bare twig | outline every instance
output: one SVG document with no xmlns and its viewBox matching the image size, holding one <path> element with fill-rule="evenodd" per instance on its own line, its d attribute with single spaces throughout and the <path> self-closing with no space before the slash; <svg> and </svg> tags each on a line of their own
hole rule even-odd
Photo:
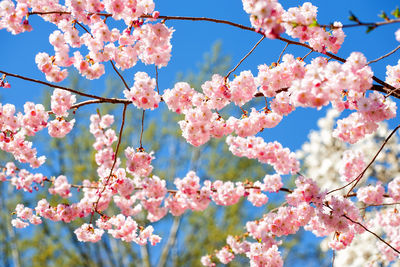
<svg viewBox="0 0 400 267">
<path fill-rule="evenodd" d="M 375 155 L 369 163 L 364 169 L 355 179 L 343 186 L 339 188 L 330 191 L 326 194 L 330 194 L 332 193 L 343 189 L 350 185 L 354 182 L 356 182 L 351 188 L 346 195 L 346 197 L 350 196 L 351 191 L 352 191 L 361 179 L 367 170 L 373 163 L 376 159 L 382 150 L 389 140 L 400 127 L 400 125 L 398 125 L 389 135 L 385 140 Z"/>
<path fill-rule="evenodd" d="M 143 148 L 142 144 L 142 140 L 144 128 L 144 124 L 145 110 L 144 109 L 142 113 L 141 128 L 140 140 L 139 140 L 140 145 L 139 149 L 142 150 Z"/>
<path fill-rule="evenodd" d="M 81 107 L 86 105 L 103 103 L 120 104 L 131 104 L 132 102 L 132 101 L 125 99 L 107 98 L 109 99 L 101 99 L 89 100 L 85 101 L 72 105 L 70 109 L 77 109 Z"/>
<path fill-rule="evenodd" d="M 400 254 L 400 251 L 395 248 L 378 235 L 367 228 L 362 224 L 359 222 L 353 220 L 345 214 L 341 215 L 353 223 L 358 225 L 360 226 L 366 231 L 370 233 L 380 240 L 382 242 L 392 249 L 397 253 Z"/>
<path fill-rule="evenodd" d="M 159 67 L 155 66 L 156 81 L 157 94 L 158 93 L 159 95 L 159 91 L 158 76 L 158 68 Z"/>
<path fill-rule="evenodd" d="M 75 20 L 76 25 L 77 24 L 86 32 L 93 38 L 94 38 L 92 34 L 93 33 L 91 33 L 79 22 Z"/>
<path fill-rule="evenodd" d="M 85 93 L 69 88 L 53 84 L 39 80 L 16 74 L 11 73 L 0 70 L 0 73 L 7 74 L 5 75 L 9 76 L 25 80 L 37 83 L 48 86 L 54 88 L 65 90 L 79 95 L 87 97 L 92 98 L 103 100 L 107 100 L 109 99 L 105 98 L 95 95 Z"/>
<path fill-rule="evenodd" d="M 110 62 L 111 63 L 113 68 L 118 75 L 121 79 L 125 86 L 128 91 L 130 90 L 129 86 L 128 85 L 123 77 L 117 69 L 115 65 L 111 59 Z"/>
<path fill-rule="evenodd" d="M 315 51 L 311 50 L 306 54 L 306 55 L 302 57 L 303 62 L 307 56 L 308 56 L 313 52 Z"/>
<path fill-rule="evenodd" d="M 280 63 L 281 59 L 283 55 L 283 54 L 289 45 L 289 43 L 286 43 L 285 47 L 283 49 L 280 54 L 278 58 L 277 63 Z"/>
<path fill-rule="evenodd" d="M 253 47 L 239 62 L 232 70 L 228 72 L 228 73 L 225 77 L 225 79 L 227 79 L 231 73 L 235 71 L 246 58 L 250 55 L 261 42 L 261 41 L 265 39 L 265 36 L 263 36 Z"/>
<path fill-rule="evenodd" d="M 399 48 L 400 50 L 400 45 L 398 46 L 394 49 L 388 53 L 374 60 L 369 61 L 367 64 L 368 65 L 379 61 L 391 55 L 397 51 Z"/>
<path fill-rule="evenodd" d="M 398 125 L 389 135 L 385 140 L 378 151 L 373 158 L 365 168 L 358 176 L 356 179 L 354 184 L 350 189 L 347 194 L 351 193 L 351 192 L 357 185 L 359 181 L 360 181 L 367 170 L 373 163 L 374 162 L 389 140 L 395 133 L 400 127 L 400 125 Z"/>
</svg>

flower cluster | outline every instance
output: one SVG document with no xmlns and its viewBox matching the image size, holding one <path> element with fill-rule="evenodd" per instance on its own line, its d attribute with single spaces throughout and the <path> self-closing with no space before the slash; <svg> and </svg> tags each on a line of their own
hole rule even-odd
<svg viewBox="0 0 400 267">
<path fill-rule="evenodd" d="M 287 34 L 295 38 L 299 38 L 301 42 L 309 42 L 310 46 L 317 51 L 325 53 L 326 51 L 330 52 L 337 53 L 343 42 L 345 37 L 343 30 L 341 28 L 342 24 L 338 22 L 333 23 L 333 29 L 330 33 L 318 25 L 316 17 L 317 15 L 317 7 L 312 5 L 310 2 L 305 2 L 301 7 L 289 8 L 282 16 L 283 24 Z"/>
<path fill-rule="evenodd" d="M 117 139 L 116 132 L 112 129 L 108 129 L 114 121 L 114 117 L 111 115 L 105 115 L 101 117 L 97 114 L 90 116 L 91 125 L 90 123 L 90 133 L 97 139 L 93 145 L 93 146 L 96 151 L 95 158 L 96 162 L 99 166 L 98 171 L 100 177 L 104 177 L 108 176 L 107 170 L 110 169 L 114 162 L 115 156 L 112 145 Z M 116 162 L 116 168 L 119 165 L 119 161 Z"/>
<path fill-rule="evenodd" d="M 255 0 L 243 0 L 243 8 L 250 16 L 250 20 L 252 24 L 255 28 L 262 29 L 267 37 L 272 38 L 277 38 L 284 30 L 283 26 L 279 23 L 281 22 L 284 11 L 280 3 L 276 0 L 269 1 Z"/>
<path fill-rule="evenodd" d="M 275 141 L 276 142 L 265 143 L 261 137 L 257 137 L 251 136 L 246 138 L 238 137 L 228 136 L 226 141 L 229 146 L 229 150 L 235 155 L 239 157 L 246 157 L 252 159 L 258 159 L 260 162 L 270 164 L 272 165 L 278 174 L 282 174 L 295 173 L 299 171 L 300 164 L 297 160 L 294 153 L 287 148 L 283 148 L 282 145 Z"/>
<path fill-rule="evenodd" d="M 53 187 L 49 188 L 49 193 L 53 194 L 57 194 L 64 198 L 67 198 L 72 196 L 71 191 L 70 193 L 71 184 L 69 184 L 66 176 L 62 175 L 61 175 L 54 179 L 53 183 Z"/>
<path fill-rule="evenodd" d="M 365 135 L 370 134 L 376 131 L 378 127 L 378 122 L 390 119 L 396 116 L 396 110 L 397 108 L 396 103 L 388 99 L 385 99 L 383 95 L 377 92 L 373 92 L 366 97 L 361 98 L 357 100 L 358 111 L 351 114 L 347 117 L 337 122 L 338 126 L 333 133 L 334 136 L 346 142 L 353 144 L 357 142 L 365 136 Z"/>
<path fill-rule="evenodd" d="M 132 174 L 144 177 L 149 176 L 153 169 L 151 162 L 154 158 L 152 155 L 154 153 L 147 153 L 143 151 L 135 151 L 133 148 L 129 147 L 125 149 L 125 155 L 127 160 L 126 165 L 127 163 L 127 171 Z"/>
<path fill-rule="evenodd" d="M 156 92 L 154 90 L 156 86 L 156 82 L 155 79 L 150 78 L 147 73 L 143 72 L 136 72 L 134 79 L 135 81 L 133 87 L 129 90 L 124 90 L 124 94 L 127 99 L 131 100 L 134 105 L 139 108 L 148 109 L 152 110 L 158 107 L 158 105 L 161 99 L 160 95 Z"/>
</svg>

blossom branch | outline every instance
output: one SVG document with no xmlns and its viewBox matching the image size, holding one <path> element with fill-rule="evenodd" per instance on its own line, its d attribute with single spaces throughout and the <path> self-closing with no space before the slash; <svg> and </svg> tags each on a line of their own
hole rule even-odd
<svg viewBox="0 0 400 267">
<path fill-rule="evenodd" d="M 94 211 L 98 212 L 97 211 L 98 205 L 102 194 L 105 190 L 108 184 L 111 177 L 112 177 L 112 173 L 117 161 L 118 157 L 118 153 L 122 138 L 122 135 L 124 127 L 126 115 L 126 111 L 127 107 L 128 104 L 124 104 L 124 108 L 123 109 L 121 126 L 120 128 L 118 140 L 115 152 L 114 160 L 111 168 L 109 176 L 108 176 L 104 186 L 99 194 L 97 201 L 94 204 Z M 94 212 L 92 215 L 90 221 L 92 221 Z"/>
<path fill-rule="evenodd" d="M 354 181 L 355 181 L 355 183 L 350 189 L 347 194 L 348 194 L 355 188 L 359 181 L 360 181 L 367 170 L 373 163 L 374 162 L 389 140 L 400 127 L 400 123 L 389 135 L 385 140 L 378 151 L 373 158 L 365 168 L 358 176 Z"/>
<path fill-rule="evenodd" d="M 341 215 L 351 222 L 358 225 L 364 229 L 366 231 L 370 233 L 380 240 L 382 242 L 392 249 L 397 253 L 400 254 L 400 251 L 395 248 L 378 235 L 372 231 L 370 230 L 362 224 L 360 222 L 352 220 L 352 219 L 345 214 Z"/>
<path fill-rule="evenodd" d="M 11 73 L 0 70 L 0 73 L 2 73 L 8 76 L 9 76 L 25 80 L 37 83 L 48 86 L 54 88 L 56 88 L 64 90 L 83 96 L 91 98 L 93 98 L 101 100 L 105 100 L 106 103 L 108 99 L 106 98 L 95 95 L 84 93 L 77 90 L 53 84 L 39 80 L 16 74 Z"/>
<path fill-rule="evenodd" d="M 356 182 L 347 193 L 345 197 L 349 197 L 352 191 L 361 179 L 369 167 L 371 166 L 385 146 L 389 140 L 400 127 L 400 125 L 398 125 L 389 135 L 385 140 L 375 155 L 369 163 L 364 169 L 355 179 L 343 186 L 339 188 L 332 190 L 327 193 L 327 195 L 337 191 L 339 191 L 345 188 L 350 185 L 354 182 L 356 181 Z"/>
<path fill-rule="evenodd" d="M 158 16 L 158 19 L 169 20 L 178 20 L 201 21 L 205 21 L 217 23 L 225 24 L 245 30 L 252 31 L 262 35 L 264 37 L 265 37 L 264 33 L 255 28 L 246 26 L 226 20 L 216 19 L 205 17 L 197 17 L 175 16 Z M 280 36 L 275 38 L 288 44 L 292 44 L 305 47 L 313 51 L 318 52 L 308 45 L 307 44 L 292 40 Z M 47 12 L 34 12 L 28 13 L 31 15 L 36 14 L 40 15 L 53 14 L 71 14 L 70 12 L 54 11 Z M 387 88 L 393 90 L 397 89 L 388 84 L 374 76 L 373 75 L 373 80 Z M 340 57 L 328 52 L 322 54 L 324 54 L 330 57 L 343 63 L 347 61 Z M 151 15 L 143 15 L 139 18 L 146 18 L 155 19 Z M 95 13 L 98 15 L 108 17 L 112 14 L 99 13 Z M 386 22 L 379 24 L 380 25 L 389 24 Z M 400 98 L 400 95 L 395 97 Z"/>
<path fill-rule="evenodd" d="M 132 101 L 125 99 L 109 98 L 105 98 L 107 99 L 101 99 L 89 100 L 78 103 L 74 105 L 72 105 L 70 109 L 75 109 L 75 110 L 81 107 L 86 105 L 103 103 L 120 104 L 131 104 L 132 102 Z"/>
</svg>

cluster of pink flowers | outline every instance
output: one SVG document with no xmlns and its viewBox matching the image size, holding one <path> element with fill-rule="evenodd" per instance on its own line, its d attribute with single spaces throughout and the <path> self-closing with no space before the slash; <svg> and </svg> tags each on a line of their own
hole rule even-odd
<svg viewBox="0 0 400 267">
<path fill-rule="evenodd" d="M 38 189 L 37 185 L 42 185 L 43 181 L 47 179 L 47 177 L 40 173 L 33 174 L 25 169 L 18 169 L 13 162 L 8 162 L 0 173 L 0 181 L 5 181 L 10 180 L 11 184 L 15 186 L 17 190 L 23 189 L 25 191 L 32 192 L 34 188 Z"/>
<path fill-rule="evenodd" d="M 50 57 L 47 53 L 42 52 L 37 54 L 35 60 L 38 67 L 46 76 L 46 80 L 53 82 L 60 82 L 64 80 L 68 75 L 68 71 L 65 69 L 61 70 L 61 68 L 55 64 L 54 60 L 56 59 L 54 57 Z"/>
<path fill-rule="evenodd" d="M 27 207 L 26 206 L 25 208 L 23 204 L 17 204 L 15 211 L 16 213 L 17 218 L 12 220 L 11 222 L 14 227 L 19 228 L 23 228 L 27 227 L 30 223 L 33 224 L 39 224 L 43 223 L 39 216 L 33 214 L 33 210 Z M 29 221 L 29 223 L 28 222 L 25 221 Z"/>
<path fill-rule="evenodd" d="M 277 91 L 291 86 L 294 80 L 303 79 L 305 72 L 304 61 L 299 60 L 295 59 L 293 55 L 289 54 L 285 54 L 282 58 L 282 62 L 274 66 L 269 66 L 265 64 L 259 65 L 258 68 L 259 72 L 256 78 L 256 83 L 262 93 L 267 97 L 273 97 L 276 95 Z"/>
<path fill-rule="evenodd" d="M 339 172 L 343 181 L 350 182 L 354 180 L 363 170 L 365 168 L 366 164 L 364 160 L 364 156 L 362 152 L 361 151 L 347 150 L 343 153 L 343 155 L 342 160 L 340 166 Z"/>
<path fill-rule="evenodd" d="M 140 245 L 145 245 L 149 240 L 152 245 L 159 243 L 162 239 L 157 235 L 153 234 L 154 229 L 152 226 L 148 226 L 144 229 L 138 226 L 137 222 L 129 216 L 125 217 L 124 215 L 120 214 L 109 218 L 102 218 L 98 219 L 96 223 L 99 228 L 99 231 L 107 230 L 109 234 L 115 238 L 119 238 L 123 241 L 128 242 L 134 242 Z M 139 235 L 136 233 L 139 229 Z M 80 240 L 83 241 L 89 241 L 87 240 Z M 102 234 L 101 232 L 100 238 Z"/>
<path fill-rule="evenodd" d="M 345 63 L 341 64 L 334 61 L 328 62 L 324 57 L 318 57 L 312 60 L 311 64 L 306 66 L 306 71 L 303 78 L 294 81 L 289 89 L 291 93 L 291 99 L 295 106 L 314 107 L 319 108 L 332 102 L 337 109 L 341 110 L 351 107 L 351 102 L 359 99 L 372 85 L 372 78 L 373 74 L 370 67 L 366 65 L 366 58 L 360 53 L 353 52 L 347 59 Z M 342 100 L 344 91 L 348 97 L 346 102 Z"/>
<path fill-rule="evenodd" d="M 392 180 L 392 181 L 388 183 L 388 193 L 391 198 L 395 201 L 400 201 L 400 177 L 397 177 Z"/>
<path fill-rule="evenodd" d="M 246 157 L 252 159 L 258 159 L 260 162 L 270 164 L 272 165 L 278 174 L 282 174 L 295 173 L 299 171 L 300 164 L 296 158 L 294 153 L 287 148 L 283 148 L 282 145 L 275 141 L 276 142 L 265 143 L 261 137 L 256 137 L 252 136 L 245 138 L 239 137 L 227 136 L 226 142 L 229 146 L 229 150 L 235 155 L 239 157 Z"/>
<path fill-rule="evenodd" d="M 310 2 L 304 2 L 302 6 L 294 8 L 289 8 L 286 12 L 277 0 L 268 1 L 252 0 L 243 0 L 243 8 L 250 16 L 250 20 L 253 27 L 262 31 L 266 37 L 274 39 L 279 37 L 281 33 L 285 32 L 292 37 L 299 38 L 301 42 L 309 42 L 310 46 L 317 51 L 324 53 L 329 52 L 337 53 L 343 42 L 345 37 L 345 35 L 342 29 L 342 24 L 338 22 L 333 23 L 332 31 L 328 32 L 325 28 L 319 26 L 317 22 L 317 7 L 312 5 Z"/>
<path fill-rule="evenodd" d="M 211 127 L 210 123 L 213 117 L 213 113 L 205 104 L 201 104 L 200 106 L 183 111 L 185 115 L 185 120 L 183 120 L 178 122 L 181 129 L 183 137 L 190 143 L 195 146 L 199 146 L 205 143 L 210 139 L 212 126 Z"/>
<path fill-rule="evenodd" d="M 249 71 L 242 71 L 239 76 L 236 76 L 234 80 L 229 83 L 229 88 L 231 96 L 231 101 L 235 103 L 236 105 L 241 106 L 243 105 L 252 99 L 257 90 L 257 86 L 256 86 L 254 78 L 251 72 Z"/>
<path fill-rule="evenodd" d="M 22 117 L 22 119 L 20 116 L 21 123 L 21 127 L 23 127 L 26 134 L 30 136 L 34 136 L 37 132 L 43 129 L 47 126 L 48 126 L 47 122 L 49 117 L 47 112 L 45 110 L 44 106 L 41 104 L 35 104 L 31 102 L 26 102 L 24 105 L 24 113 L 25 113 Z M 21 115 L 16 115 L 19 116 Z"/>
<path fill-rule="evenodd" d="M 242 118 L 238 119 L 234 117 L 230 117 L 227 121 L 228 127 L 232 128 L 237 135 L 241 137 L 245 137 L 252 136 L 256 134 L 262 130 L 266 128 L 272 128 L 278 125 L 281 120 L 282 120 L 282 116 L 274 112 L 259 112 L 253 108 L 248 116 L 242 116 Z"/>
<path fill-rule="evenodd" d="M 76 100 L 76 96 L 65 90 L 57 89 L 55 89 L 51 97 L 51 109 L 56 116 L 64 117 L 68 117 L 68 112 L 72 105 L 75 104 Z"/>
<path fill-rule="evenodd" d="M 383 203 L 383 201 L 385 190 L 381 183 L 379 183 L 375 186 L 370 185 L 368 186 L 359 188 L 357 192 L 357 198 L 361 201 L 368 205 L 369 204 L 374 204 L 379 205 Z"/>
<path fill-rule="evenodd" d="M 174 88 L 164 90 L 163 96 L 162 96 L 169 109 L 179 114 L 193 106 L 193 104 L 192 100 L 196 94 L 199 94 L 192 88 L 191 88 L 189 84 L 185 82 L 179 82 L 175 84 Z"/>
<path fill-rule="evenodd" d="M 309 178 L 306 178 L 302 176 L 301 176 L 295 181 L 296 187 L 294 191 L 293 189 L 293 192 L 286 196 L 287 203 L 293 206 L 299 206 L 302 202 L 309 203 L 319 204 L 321 203 L 323 198 L 324 198 L 324 194 L 320 193 L 320 189 L 316 183 L 316 182 Z"/>
<path fill-rule="evenodd" d="M 168 28 L 165 24 L 161 23 L 155 24 L 146 24 L 141 27 L 138 35 L 137 52 L 139 57 L 143 63 L 148 64 L 153 64 L 159 67 L 167 66 L 171 56 L 171 52 L 172 46 L 170 42 L 171 37 L 173 32 L 172 28 Z"/>
<path fill-rule="evenodd" d="M 44 156 L 37 157 L 37 150 L 32 147 L 32 143 L 26 140 L 27 135 L 32 136 L 37 132 L 47 126 L 48 115 L 42 104 L 34 104 L 31 102 L 27 102 L 24 106 L 25 114 L 19 113 L 15 115 L 15 106 L 11 104 L 0 105 L 0 149 L 12 154 L 17 161 L 24 163 L 29 163 L 32 168 L 37 168 L 45 162 L 46 157 Z"/>
<path fill-rule="evenodd" d="M 64 198 L 68 198 L 72 196 L 71 191 L 70 193 L 71 184 L 69 184 L 66 176 L 62 175 L 60 175 L 51 182 L 53 182 L 53 186 L 50 188 L 49 189 L 49 193 L 53 194 L 57 194 Z"/>
<path fill-rule="evenodd" d="M 316 15 L 317 17 L 317 7 L 312 5 L 310 2 L 305 2 L 301 7 L 289 8 L 282 16 L 282 20 L 287 34 L 295 38 L 299 38 L 301 42 L 308 42 L 312 48 L 320 52 L 330 52 L 337 53 L 343 42 L 345 37 L 345 35 L 341 27 L 343 25 L 339 22 L 333 23 L 333 28 L 331 32 L 328 32 L 317 24 Z"/>
<path fill-rule="evenodd" d="M 400 60 L 399 60 L 397 65 L 393 66 L 388 65 L 386 68 L 386 78 L 385 82 L 391 85 L 396 88 L 399 88 L 400 86 Z M 400 36 L 400 31 L 399 29 L 396 33 L 396 34 L 399 33 L 398 35 Z"/>
<path fill-rule="evenodd" d="M 255 0 L 243 0 L 243 8 L 250 16 L 250 20 L 253 26 L 258 29 L 262 29 L 268 38 L 277 38 L 284 30 L 283 26 L 280 23 L 284 10 L 280 3 L 276 0 L 269 1 Z"/>
<path fill-rule="evenodd" d="M 131 100 L 134 105 L 139 108 L 148 109 L 152 110 L 158 107 L 158 105 L 161 99 L 160 95 L 156 92 L 154 90 L 156 86 L 156 82 L 154 78 L 150 78 L 147 73 L 143 72 L 136 72 L 134 79 L 135 81 L 133 87 L 129 90 L 124 90 L 124 94 L 127 99 Z"/>
<path fill-rule="evenodd" d="M 142 151 L 135 151 L 135 149 L 129 147 L 125 149 L 125 155 L 127 160 L 126 165 L 127 163 L 127 171 L 132 174 L 140 176 L 145 177 L 150 175 L 153 169 L 151 162 L 154 158 L 153 153 L 149 153 Z"/>
<path fill-rule="evenodd" d="M 26 16 L 28 12 L 28 4 L 23 2 L 24 1 L 19 1 L 16 6 L 11 0 L 4 0 L 0 2 L 0 29 L 6 28 L 5 29 L 13 34 L 17 34 L 23 32 L 32 30 L 32 27 L 30 26 Z"/>
<path fill-rule="evenodd" d="M 100 6 L 97 10 L 92 12 L 98 12 L 103 10 L 103 9 L 112 15 L 115 20 L 123 20 L 127 26 L 130 26 L 131 22 L 137 20 L 141 15 L 146 14 L 152 14 L 154 10 L 155 6 L 154 2 L 151 0 L 140 0 L 136 1 L 122 0 L 113 1 L 109 0 L 104 1 L 104 6 Z"/>
<path fill-rule="evenodd" d="M 377 92 L 374 92 L 365 97 L 360 98 L 356 101 L 357 105 L 358 111 L 351 114 L 346 118 L 342 119 L 337 122 L 338 126 L 333 132 L 333 136 L 337 137 L 346 142 L 353 144 L 363 138 L 366 134 L 370 134 L 376 131 L 378 127 L 378 122 L 390 119 L 396 116 L 396 111 L 397 107 L 395 102 L 385 98 L 383 95 Z"/>
<path fill-rule="evenodd" d="M 115 158 L 115 154 L 112 145 L 117 139 L 116 132 L 112 129 L 108 129 L 114 121 L 114 117 L 108 114 L 100 117 L 98 114 L 95 114 L 90 117 L 91 124 L 90 125 L 90 131 L 96 139 L 96 140 L 93 146 L 96 151 L 95 158 L 96 162 L 99 166 L 98 171 L 100 177 L 106 177 L 110 174 L 106 170 L 109 170 L 113 164 Z M 119 160 L 116 161 L 116 168 L 119 164 Z"/>
<path fill-rule="evenodd" d="M 400 225 L 400 214 L 397 208 L 388 207 L 377 212 L 375 217 L 370 220 L 371 226 L 372 224 L 381 226 L 383 230 L 385 236 L 385 240 L 391 244 L 396 250 L 400 249 L 399 227 Z M 398 260 L 398 253 L 397 253 L 386 245 L 381 242 L 375 242 L 380 252 L 383 256 L 385 260 L 389 261 L 393 261 Z"/>
<path fill-rule="evenodd" d="M 76 101 L 76 97 L 69 92 L 65 90 L 55 89 L 51 97 L 51 109 L 56 116 L 54 120 L 50 121 L 48 125 L 48 131 L 50 136 L 58 138 L 62 138 L 71 131 L 75 123 L 75 119 L 69 120 L 71 121 L 66 121 L 65 117 L 68 117 L 69 113 L 67 112 Z"/>
<path fill-rule="evenodd" d="M 220 75 L 216 74 L 215 73 L 210 81 L 208 81 L 204 82 L 201 87 L 205 95 L 206 97 L 207 95 L 209 105 L 214 108 L 218 110 L 219 110 L 226 106 L 231 98 L 232 94 L 231 91 L 226 84 L 229 81 Z M 252 77 L 253 76 L 249 76 L 248 79 Z"/>
<path fill-rule="evenodd" d="M 97 242 L 102 239 L 101 238 L 104 233 L 104 230 L 96 228 L 95 228 L 90 224 L 84 223 L 81 227 L 77 228 L 74 232 L 76 235 L 78 240 L 82 242 L 82 241 L 87 242 Z"/>
<path fill-rule="evenodd" d="M 325 236 L 335 232 L 344 233 L 350 233 L 348 232 L 359 233 L 357 234 L 364 232 L 364 229 L 357 224 L 350 221 L 359 222 L 362 220 L 359 210 L 355 205 L 355 203 L 347 199 L 340 196 L 336 196 L 328 195 L 323 201 L 324 205 L 318 205 L 315 211 L 315 215 L 311 219 L 309 223 L 305 228 L 307 230 L 311 230 L 315 235 L 320 236 Z M 347 245 L 351 243 L 351 239 L 347 244 Z"/>
<path fill-rule="evenodd" d="M 64 68 L 72 65 L 84 76 L 89 79 L 97 79 L 105 73 L 104 62 L 114 60 L 120 68 L 125 69 L 133 67 L 139 58 L 144 64 L 154 64 L 159 67 L 167 66 L 171 55 L 171 40 L 173 29 L 168 27 L 163 23 L 151 23 L 153 19 L 144 22 L 139 16 L 152 14 L 153 18 L 157 18 L 160 12 L 154 12 L 155 5 L 152 0 L 129 1 L 125 0 L 105 1 L 66 1 L 65 6 L 49 1 L 32 2 L 18 1 L 16 6 L 10 0 L 1 1 L 0 10 L 0 29 L 5 28 L 15 34 L 32 29 L 26 17 L 30 9 L 39 12 L 54 11 L 58 10 L 64 14 L 51 14 L 41 15 L 44 19 L 56 24 L 59 29 L 53 32 L 49 39 L 55 50 L 55 55 L 51 56 L 46 53 L 39 53 L 36 57 L 36 62 L 40 70 L 46 75 L 46 79 L 53 82 L 60 82 L 68 76 L 68 71 Z M 123 20 L 127 26 L 122 32 L 116 28 L 110 30 L 99 14 L 105 10 L 116 20 Z M 71 58 L 69 54 L 71 48 L 79 48 L 83 45 L 88 48 L 88 53 L 85 57 L 78 51 L 74 51 Z M 80 35 L 78 30 L 74 27 L 77 22 L 86 31 Z M 119 42 L 119 46 L 114 43 Z"/>
<path fill-rule="evenodd" d="M 191 171 L 182 179 L 176 178 L 174 182 L 179 192 L 169 196 L 166 201 L 166 207 L 170 208 L 171 215 L 178 216 L 182 214 L 188 209 L 199 211 L 205 210 L 208 206 L 211 200 L 210 199 L 211 190 L 209 182 L 205 182 L 205 186 L 201 188 L 200 183 L 200 179 L 195 172 Z"/>
</svg>

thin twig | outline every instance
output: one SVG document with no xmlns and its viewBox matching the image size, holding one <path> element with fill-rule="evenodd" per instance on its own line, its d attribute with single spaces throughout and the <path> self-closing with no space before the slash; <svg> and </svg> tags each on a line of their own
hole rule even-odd
<svg viewBox="0 0 400 267">
<path fill-rule="evenodd" d="M 365 209 L 369 207 L 373 207 L 386 206 L 399 205 L 400 203 L 398 202 L 394 202 L 396 203 L 389 203 L 375 204 L 371 204 L 364 207 L 362 208 L 358 208 L 361 209 Z"/>
<path fill-rule="evenodd" d="M 101 191 L 98 196 L 97 201 L 93 204 L 94 208 L 91 216 L 90 223 L 91 224 L 93 219 L 94 213 L 94 212 L 98 212 L 98 205 L 103 192 L 104 192 L 108 184 L 111 177 L 112 177 L 112 173 L 117 161 L 118 157 L 118 153 L 122 138 L 122 135 L 124 127 L 126 115 L 126 111 L 128 104 L 124 104 L 123 112 L 122 116 L 122 120 L 119 135 L 118 140 L 115 152 L 114 160 L 112 166 L 110 170 L 110 173 L 106 180 L 106 181 Z"/>
<path fill-rule="evenodd" d="M 91 34 L 93 33 L 91 33 L 79 22 L 75 20 L 76 25 L 77 24 L 85 31 L 94 39 L 94 36 Z"/>
<path fill-rule="evenodd" d="M 144 123 L 145 111 L 144 109 L 142 113 L 141 128 L 140 141 L 140 145 L 139 150 L 142 150 L 143 148 L 142 144 L 142 140 L 144 128 Z"/>
<path fill-rule="evenodd" d="M 356 181 L 356 182 L 351 188 L 346 195 L 347 197 L 350 196 L 350 192 L 354 189 L 357 184 L 361 179 L 367 170 L 373 163 L 384 147 L 389 140 L 400 127 L 400 125 L 398 125 L 389 135 L 385 140 L 373 158 L 360 174 L 353 180 L 345 185 L 339 188 L 332 190 L 327 193 L 327 195 L 332 193 L 343 189 L 352 184 L 352 183 Z"/>
<path fill-rule="evenodd" d="M 127 99 L 122 99 L 110 98 L 108 99 L 101 99 L 89 100 L 78 103 L 71 106 L 70 109 L 77 109 L 83 106 L 93 104 L 103 103 L 120 104 L 130 104 L 133 102 Z"/>
<path fill-rule="evenodd" d="M 285 47 L 283 49 L 280 54 L 278 58 L 277 63 L 280 63 L 281 59 L 283 55 L 283 54 L 289 45 L 289 43 L 286 43 Z"/>
<path fill-rule="evenodd" d="M 247 27 L 243 25 L 224 20 L 208 18 L 206 17 L 195 17 L 173 16 L 158 16 L 158 19 L 169 20 L 182 20 L 201 21 L 205 21 L 218 23 L 222 23 L 237 27 L 248 30 L 253 30 L 253 28 Z M 379 22 L 366 22 L 368 23 L 358 21 L 357 23 L 352 24 L 348 24 L 340 26 L 334 26 L 333 24 L 321 25 L 316 25 L 323 28 L 336 29 L 342 28 L 361 27 L 377 27 L 381 26 L 400 22 L 400 19 L 393 19 L 391 20 L 387 20 Z M 53 14 L 66 15 L 71 15 L 71 12 L 61 11 L 52 11 L 42 12 L 29 12 L 28 15 L 49 15 Z M 88 13 L 89 16 L 95 14 L 100 16 L 109 17 L 113 14 L 103 13 Z M 295 23 L 299 26 L 311 26 L 307 25 L 298 24 L 298 22 L 286 21 L 282 21 L 282 23 Z M 152 15 L 143 15 L 139 18 L 147 18 L 154 19 Z"/>
<path fill-rule="evenodd" d="M 381 241 L 392 249 L 397 253 L 400 254 L 400 251 L 395 248 L 383 239 L 378 235 L 367 228 L 362 224 L 359 222 L 353 220 L 345 214 L 341 215 L 353 223 L 358 225 L 360 226 L 366 231 L 370 233 L 380 240 Z"/>
<path fill-rule="evenodd" d="M 378 151 L 370 162 L 365 168 L 359 175 L 356 179 L 355 181 L 356 181 L 355 183 L 350 189 L 347 194 L 348 195 L 357 185 L 359 181 L 360 181 L 367 170 L 373 163 L 374 162 L 389 140 L 395 133 L 400 127 L 400 123 L 389 135 L 385 140 Z"/>
<path fill-rule="evenodd" d="M 265 36 L 263 36 L 253 47 L 239 62 L 232 70 L 228 72 L 228 73 L 225 77 L 225 79 L 227 79 L 231 73 L 235 71 L 246 58 L 250 55 L 261 42 L 261 41 L 265 39 Z"/>
<path fill-rule="evenodd" d="M 315 51 L 311 50 L 306 54 L 306 55 L 302 57 L 303 62 L 307 56 L 308 56 L 313 52 Z"/>
<path fill-rule="evenodd" d="M 109 100 L 106 98 L 95 95 L 85 93 L 69 88 L 53 84 L 39 80 L 16 74 L 11 73 L 0 70 L 0 73 L 7 74 L 5 75 L 9 76 L 25 80 L 37 83 L 48 86 L 54 88 L 56 88 L 64 90 L 83 96 L 87 97 L 92 98 L 103 100 Z"/>
<path fill-rule="evenodd" d="M 158 93 L 159 95 L 159 91 L 158 76 L 158 68 L 159 67 L 155 66 L 156 81 L 157 94 Z"/>
<path fill-rule="evenodd" d="M 110 62 L 111 63 L 113 68 L 118 75 L 121 79 L 125 86 L 128 91 L 130 90 L 129 86 L 128 85 L 123 77 L 117 69 L 115 65 L 111 59 Z"/>
<path fill-rule="evenodd" d="M 367 63 L 367 65 L 377 62 L 391 55 L 397 51 L 399 48 L 400 50 L 400 45 L 398 46 L 394 49 L 388 53 L 374 60 L 371 60 L 371 61 Z"/>
</svg>

